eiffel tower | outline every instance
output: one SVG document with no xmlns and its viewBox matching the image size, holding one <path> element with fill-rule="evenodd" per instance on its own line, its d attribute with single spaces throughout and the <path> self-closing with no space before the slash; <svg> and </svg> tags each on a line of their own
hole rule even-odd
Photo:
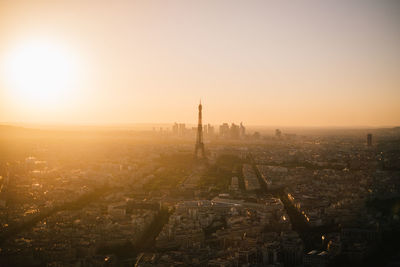
<svg viewBox="0 0 400 267">
<path fill-rule="evenodd" d="M 201 100 L 200 103 L 198 107 L 199 112 L 198 115 L 198 120 L 197 135 L 195 147 L 195 158 L 198 158 L 199 152 L 200 152 L 202 158 L 204 159 L 205 157 L 205 152 L 203 140 L 202 120 L 202 109 Z"/>
</svg>

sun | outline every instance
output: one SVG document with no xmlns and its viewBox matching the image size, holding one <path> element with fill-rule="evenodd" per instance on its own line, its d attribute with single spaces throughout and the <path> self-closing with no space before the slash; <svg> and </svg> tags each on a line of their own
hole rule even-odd
<svg viewBox="0 0 400 267">
<path fill-rule="evenodd" d="M 34 41 L 25 43 L 15 47 L 7 56 L 5 62 L 5 78 L 8 90 L 10 90 L 12 94 L 17 101 L 37 107 L 47 107 L 58 106 L 65 103 L 67 98 L 72 92 L 78 81 L 78 65 L 73 54 L 70 53 L 64 46 L 49 42 Z"/>
</svg>

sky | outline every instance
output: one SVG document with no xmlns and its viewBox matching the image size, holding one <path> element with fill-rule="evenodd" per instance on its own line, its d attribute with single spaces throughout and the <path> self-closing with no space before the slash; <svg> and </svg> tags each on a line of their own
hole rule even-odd
<svg viewBox="0 0 400 267">
<path fill-rule="evenodd" d="M 204 123 L 242 122 L 246 125 L 328 127 L 333 126 L 400 126 L 400 3 L 395 1 L 344 0 L 340 1 L 162 1 L 80 1 L 76 0 L 38 1 L 1 0 L 0 8 L 0 123 L 101 124 L 197 122 L 197 106 L 200 98 L 203 104 L 203 119 Z"/>
</svg>

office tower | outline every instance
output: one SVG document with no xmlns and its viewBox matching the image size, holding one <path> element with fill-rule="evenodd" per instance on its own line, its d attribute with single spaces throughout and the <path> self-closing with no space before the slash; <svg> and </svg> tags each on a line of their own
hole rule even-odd
<svg viewBox="0 0 400 267">
<path fill-rule="evenodd" d="M 207 136 L 208 134 L 208 128 L 207 124 L 204 124 L 203 129 L 203 135 Z"/>
<path fill-rule="evenodd" d="M 240 134 L 240 131 L 239 126 L 233 123 L 231 124 L 230 133 L 230 137 L 233 139 L 238 139 Z"/>
<path fill-rule="evenodd" d="M 186 127 L 184 123 L 180 123 L 178 126 L 178 130 L 179 136 L 185 136 L 186 132 Z"/>
<path fill-rule="evenodd" d="M 219 128 L 219 135 L 224 138 L 227 138 L 229 135 L 229 127 L 228 123 L 223 123 Z"/>
<path fill-rule="evenodd" d="M 181 136 L 181 137 L 186 135 L 186 127 L 184 123 L 177 123 L 175 122 L 172 127 L 172 132 L 174 136 Z"/>
<path fill-rule="evenodd" d="M 214 134 L 214 126 L 211 126 L 209 123 L 207 129 L 208 127 L 208 134 L 209 136 L 213 136 Z"/>
<path fill-rule="evenodd" d="M 240 137 L 243 138 L 245 137 L 245 128 L 242 123 L 241 121 L 240 126 Z"/>
<path fill-rule="evenodd" d="M 177 123 L 175 122 L 173 126 L 172 127 L 172 131 L 173 135 L 176 135 L 174 136 L 178 135 L 179 127 Z"/>
</svg>

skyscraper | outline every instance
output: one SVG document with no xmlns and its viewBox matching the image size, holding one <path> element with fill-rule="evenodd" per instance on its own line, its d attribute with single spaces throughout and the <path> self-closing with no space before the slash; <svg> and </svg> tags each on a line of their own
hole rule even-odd
<svg viewBox="0 0 400 267">
<path fill-rule="evenodd" d="M 219 135 L 224 138 L 228 138 L 229 136 L 229 127 L 228 123 L 223 123 L 219 128 Z"/>
<path fill-rule="evenodd" d="M 242 123 L 241 121 L 240 126 L 240 137 L 243 138 L 245 137 L 245 130 L 246 130 L 243 124 Z"/>
<path fill-rule="evenodd" d="M 230 129 L 230 138 L 235 139 L 239 139 L 240 134 L 240 130 L 239 126 L 234 123 L 232 123 Z"/>
<path fill-rule="evenodd" d="M 173 135 L 177 136 L 178 134 L 179 127 L 177 123 L 175 122 L 172 127 L 172 131 Z"/>
<path fill-rule="evenodd" d="M 214 126 L 213 126 L 209 124 L 207 126 L 207 133 L 209 137 L 212 137 L 214 134 Z"/>
<path fill-rule="evenodd" d="M 195 149 L 195 156 L 197 159 L 199 151 L 200 149 L 201 157 L 204 158 L 205 158 L 205 153 L 203 140 L 202 121 L 202 109 L 201 100 L 200 103 L 198 107 L 198 120 L 197 135 Z"/>
</svg>

